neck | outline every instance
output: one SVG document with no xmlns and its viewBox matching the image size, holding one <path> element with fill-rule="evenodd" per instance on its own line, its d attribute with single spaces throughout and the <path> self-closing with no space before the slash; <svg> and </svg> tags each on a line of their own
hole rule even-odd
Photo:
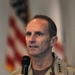
<svg viewBox="0 0 75 75">
<path fill-rule="evenodd" d="M 52 65 L 53 59 L 51 51 L 50 53 L 47 54 L 47 55 L 36 57 L 32 57 L 32 65 L 35 70 L 43 70 L 48 67 Z"/>
</svg>

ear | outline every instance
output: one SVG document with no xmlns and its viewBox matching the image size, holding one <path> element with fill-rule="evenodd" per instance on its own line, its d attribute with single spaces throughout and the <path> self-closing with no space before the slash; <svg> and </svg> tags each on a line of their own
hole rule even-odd
<svg viewBox="0 0 75 75">
<path fill-rule="evenodd" d="M 58 37 L 57 36 L 53 36 L 51 40 L 50 45 L 53 47 L 56 43 L 58 39 Z"/>
</svg>

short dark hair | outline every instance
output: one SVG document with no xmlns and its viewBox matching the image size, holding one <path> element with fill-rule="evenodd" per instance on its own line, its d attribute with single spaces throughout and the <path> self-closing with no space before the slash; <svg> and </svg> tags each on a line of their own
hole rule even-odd
<svg viewBox="0 0 75 75">
<path fill-rule="evenodd" d="M 53 20 L 49 17 L 44 15 L 35 15 L 33 19 L 38 18 L 44 19 L 48 21 L 48 23 L 49 33 L 50 37 L 56 36 L 57 34 L 57 29 L 56 25 Z"/>
</svg>

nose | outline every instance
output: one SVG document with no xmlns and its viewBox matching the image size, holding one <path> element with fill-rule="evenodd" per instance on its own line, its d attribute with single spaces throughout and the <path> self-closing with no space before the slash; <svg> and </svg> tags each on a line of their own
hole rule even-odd
<svg viewBox="0 0 75 75">
<path fill-rule="evenodd" d="M 35 36 L 33 35 L 31 35 L 29 41 L 31 44 L 35 43 L 36 41 Z"/>
</svg>

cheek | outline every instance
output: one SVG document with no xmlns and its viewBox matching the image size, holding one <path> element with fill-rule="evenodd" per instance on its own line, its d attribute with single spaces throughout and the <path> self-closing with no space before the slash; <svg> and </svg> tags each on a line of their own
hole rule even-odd
<svg viewBox="0 0 75 75">
<path fill-rule="evenodd" d="M 26 47 L 28 44 L 28 40 L 29 39 L 25 38 Z"/>
<path fill-rule="evenodd" d="M 40 42 L 40 46 L 45 47 L 50 47 L 50 40 L 47 40 L 45 39 Z"/>
<path fill-rule="evenodd" d="M 47 51 L 50 50 L 50 45 L 49 41 L 45 40 L 46 41 L 42 41 L 40 44 L 40 48 L 39 46 L 41 52 Z"/>
</svg>

